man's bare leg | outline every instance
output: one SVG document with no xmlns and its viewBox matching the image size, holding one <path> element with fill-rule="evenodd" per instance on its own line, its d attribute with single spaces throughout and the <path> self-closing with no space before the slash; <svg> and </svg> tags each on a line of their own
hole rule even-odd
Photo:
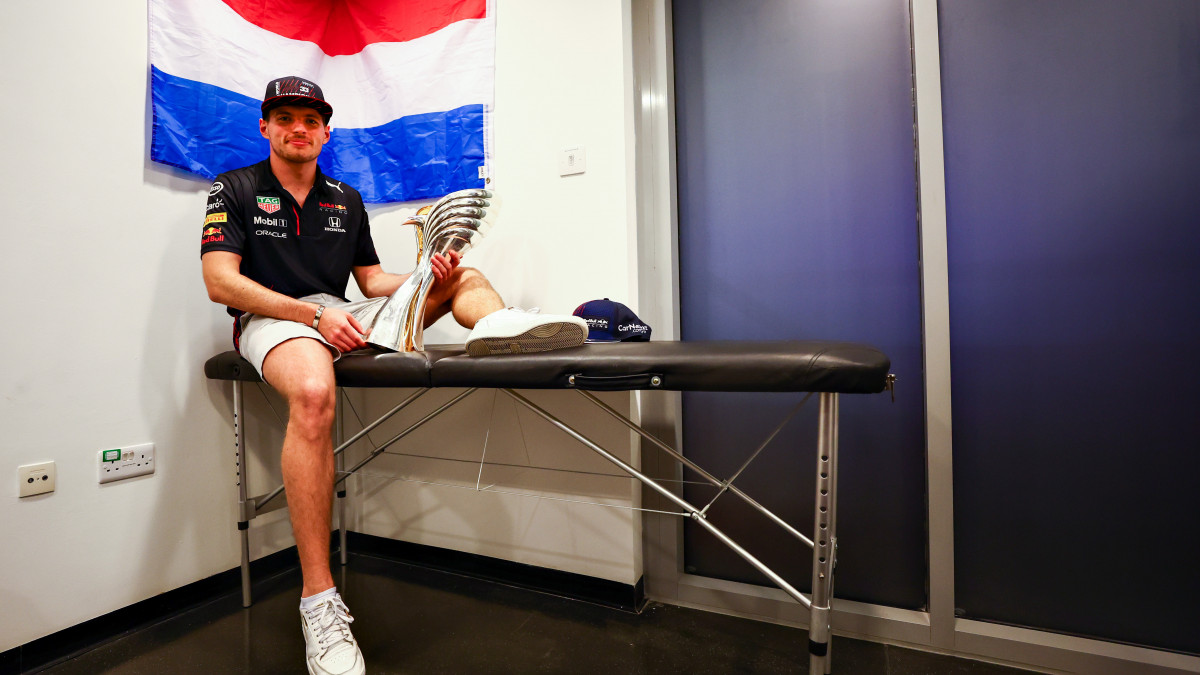
<svg viewBox="0 0 1200 675">
<path fill-rule="evenodd" d="M 314 339 L 298 338 L 281 343 L 269 352 L 263 364 L 264 378 L 283 395 L 288 405 L 289 417 L 282 450 L 282 471 L 293 532 L 300 558 L 303 580 L 302 596 L 311 596 L 334 586 L 329 563 L 334 464 L 331 430 L 335 414 L 336 395 L 332 355 L 327 347 Z"/>
<path fill-rule="evenodd" d="M 495 354 L 528 353 L 578 346 L 584 343 L 588 334 L 588 325 L 584 320 L 574 316 L 543 314 L 518 310 L 505 311 L 504 302 L 483 274 L 476 269 L 459 267 L 446 279 L 435 285 L 426 301 L 425 326 L 429 326 L 450 311 L 459 324 L 472 330 L 464 345 L 467 353 L 472 356 Z"/>
<path fill-rule="evenodd" d="M 432 289 L 426 301 L 425 325 L 429 326 L 450 311 L 458 323 L 467 328 L 473 328 L 480 319 L 505 307 L 503 300 L 484 275 L 476 269 L 467 267 L 457 267 L 451 274 L 449 278 L 437 283 Z"/>
</svg>

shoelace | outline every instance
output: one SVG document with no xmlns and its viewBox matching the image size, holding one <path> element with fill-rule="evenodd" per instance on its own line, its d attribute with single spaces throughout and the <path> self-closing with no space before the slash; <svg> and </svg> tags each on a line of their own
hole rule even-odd
<svg viewBox="0 0 1200 675">
<path fill-rule="evenodd" d="M 348 612 L 347 606 L 341 601 L 340 597 L 336 596 L 324 600 L 318 606 L 306 611 L 310 624 L 315 630 L 321 657 L 340 643 L 352 643 L 352 636 L 349 625 L 354 619 Z"/>
</svg>

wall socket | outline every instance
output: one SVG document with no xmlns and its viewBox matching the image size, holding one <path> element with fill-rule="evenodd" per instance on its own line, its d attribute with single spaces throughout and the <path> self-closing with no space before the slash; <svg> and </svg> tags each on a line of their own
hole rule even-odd
<svg viewBox="0 0 1200 675">
<path fill-rule="evenodd" d="M 142 475 L 151 474 L 155 472 L 155 447 L 153 443 L 149 443 L 129 447 L 98 451 L 99 462 L 98 473 L 99 484 L 103 484 Z"/>
<path fill-rule="evenodd" d="M 20 466 L 18 468 L 19 497 L 26 497 L 55 491 L 56 481 L 56 467 L 53 461 Z"/>
</svg>

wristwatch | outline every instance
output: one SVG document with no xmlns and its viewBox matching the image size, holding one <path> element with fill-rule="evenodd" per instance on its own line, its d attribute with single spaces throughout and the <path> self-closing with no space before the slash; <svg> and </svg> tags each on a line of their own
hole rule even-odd
<svg viewBox="0 0 1200 675">
<path fill-rule="evenodd" d="M 314 318 L 311 325 L 313 329 L 317 329 L 325 307 L 324 305 L 319 305 L 316 310 Z"/>
</svg>

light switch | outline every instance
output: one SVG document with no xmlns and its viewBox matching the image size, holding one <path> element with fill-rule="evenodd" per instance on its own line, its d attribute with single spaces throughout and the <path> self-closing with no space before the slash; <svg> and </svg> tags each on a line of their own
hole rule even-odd
<svg viewBox="0 0 1200 675">
<path fill-rule="evenodd" d="M 562 152 L 559 159 L 559 164 L 560 176 L 566 176 L 570 175 L 581 174 L 586 171 L 586 153 L 585 148 L 581 147 L 566 148 Z"/>
</svg>

